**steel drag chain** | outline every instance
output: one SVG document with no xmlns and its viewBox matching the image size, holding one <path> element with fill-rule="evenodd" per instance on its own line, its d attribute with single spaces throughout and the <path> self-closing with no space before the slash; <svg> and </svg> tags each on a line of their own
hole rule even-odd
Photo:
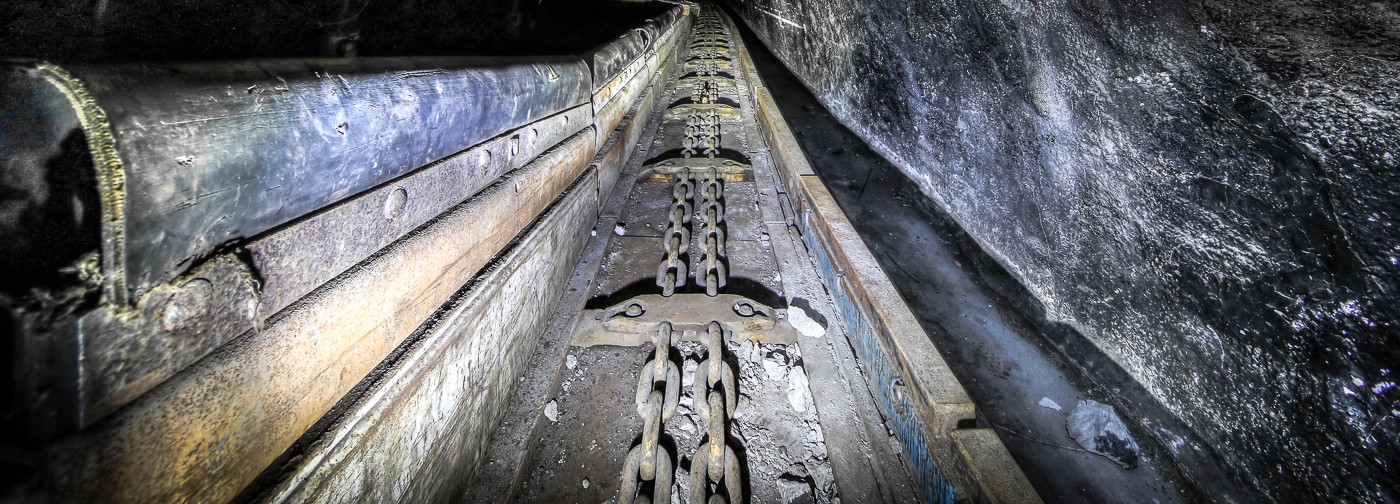
<svg viewBox="0 0 1400 504">
<path fill-rule="evenodd" d="M 696 282 L 706 288 L 706 294 L 712 297 L 718 295 L 720 289 L 727 285 L 728 268 L 724 260 L 726 243 L 724 221 L 723 184 L 713 167 L 706 171 L 705 177 L 700 186 L 700 192 L 703 198 L 701 205 L 706 219 L 704 226 L 705 240 L 700 263 L 696 276 Z"/>
<path fill-rule="evenodd" d="M 680 338 L 668 321 L 657 324 L 652 335 L 654 353 L 643 367 L 640 375 L 635 398 L 638 413 L 643 421 L 643 435 L 640 443 L 629 451 L 622 471 L 618 499 L 620 503 L 643 502 L 669 503 L 672 486 L 674 482 L 674 468 L 669 451 L 659 443 L 662 426 L 674 415 L 679 402 L 680 378 L 679 367 L 669 358 L 671 346 Z M 651 496 L 637 494 L 642 488 L 642 482 L 652 482 Z"/>
<path fill-rule="evenodd" d="M 737 503 L 743 501 L 740 468 L 736 452 L 728 442 L 727 428 L 737 406 L 736 376 L 733 368 L 724 358 L 724 347 L 728 331 L 719 321 L 712 321 L 707 327 L 704 342 L 707 352 L 706 358 L 696 370 L 694 397 L 706 400 L 696 408 L 707 427 L 708 435 L 692 459 L 690 473 L 690 503 L 725 502 Z"/>
<path fill-rule="evenodd" d="M 684 287 L 687 282 L 687 262 L 681 258 L 690 245 L 690 230 L 688 225 L 693 207 L 689 201 L 694 191 L 688 169 L 683 169 L 677 176 L 677 181 L 673 189 L 674 201 L 668 214 L 669 225 L 666 235 L 665 249 L 662 260 L 657 269 L 656 280 L 657 285 L 662 288 L 662 295 L 668 297 L 674 294 L 677 287 Z"/>
</svg>

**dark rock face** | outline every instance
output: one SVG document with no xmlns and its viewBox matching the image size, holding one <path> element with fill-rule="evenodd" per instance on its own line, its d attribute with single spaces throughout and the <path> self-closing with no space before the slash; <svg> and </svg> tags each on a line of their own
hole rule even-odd
<svg viewBox="0 0 1400 504">
<path fill-rule="evenodd" d="M 246 3 L 223 0 L 102 0 L 74 2 L 39 0 L 8 0 L 0 3 L 0 56 L 45 59 L 66 63 L 81 61 L 107 62 L 158 60 L 162 61 L 335 56 L 339 55 L 382 56 L 530 55 L 582 53 L 610 40 L 619 33 L 669 8 L 666 4 L 620 4 L 598 0 L 547 2 L 535 0 L 260 0 Z M 337 44 L 348 40 L 355 44 L 348 52 Z"/>
<path fill-rule="evenodd" d="M 839 118 L 922 184 L 924 191 L 1038 296 L 1050 317 L 1072 325 L 1196 431 L 1208 446 L 1192 446 L 1161 430 L 1154 434 L 1172 452 L 1214 451 L 1250 492 L 1275 500 L 1384 501 L 1400 498 L 1400 355 L 1400 165 L 1400 9 L 1390 3 L 1271 0 L 1266 1 L 952 0 L 937 2 L 829 0 L 731 0 L 736 12 Z"/>
</svg>

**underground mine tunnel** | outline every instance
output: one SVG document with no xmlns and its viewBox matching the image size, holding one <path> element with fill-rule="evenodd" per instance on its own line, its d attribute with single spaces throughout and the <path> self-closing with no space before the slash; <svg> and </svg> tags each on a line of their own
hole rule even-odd
<svg viewBox="0 0 1400 504">
<path fill-rule="evenodd" d="M 0 416 L 0 494 L 6 502 L 1223 502 L 1392 502 L 1400 499 L 1400 228 L 1400 8 L 1393 2 L 1301 0 L 725 0 L 715 3 L 584 0 L 81 0 L 73 2 L 0 2 Z"/>
</svg>

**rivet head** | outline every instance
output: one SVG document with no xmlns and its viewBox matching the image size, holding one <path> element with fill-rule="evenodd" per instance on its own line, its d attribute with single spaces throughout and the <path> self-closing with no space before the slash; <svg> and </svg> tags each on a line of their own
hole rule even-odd
<svg viewBox="0 0 1400 504">
<path fill-rule="evenodd" d="M 206 279 L 195 279 L 185 283 L 171 293 L 170 297 L 160 307 L 155 316 L 160 322 L 162 329 L 168 332 L 176 332 L 188 329 L 198 320 L 204 317 L 209 308 L 210 298 L 213 294 L 212 284 Z"/>
<path fill-rule="evenodd" d="M 161 310 L 161 322 L 163 329 L 167 332 L 176 332 L 188 327 L 190 316 L 191 315 L 185 307 L 177 303 L 171 303 Z"/>
<path fill-rule="evenodd" d="M 385 219 L 390 220 L 397 218 L 403 214 L 405 210 L 408 196 L 406 190 L 402 187 L 398 187 L 387 196 L 384 205 L 383 211 Z"/>
</svg>

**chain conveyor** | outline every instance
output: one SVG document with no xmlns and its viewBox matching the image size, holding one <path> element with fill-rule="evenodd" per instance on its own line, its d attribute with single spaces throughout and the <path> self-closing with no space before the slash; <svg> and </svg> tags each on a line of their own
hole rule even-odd
<svg viewBox="0 0 1400 504">
<path fill-rule="evenodd" d="M 397 57 L 91 65 L 22 61 L 0 64 L 0 108 L 26 111 L 21 136 L 0 134 L 4 163 L 73 184 L 25 187 L 27 199 L 74 202 L 79 211 L 29 215 L 47 229 L 70 230 L 74 240 L 59 247 L 16 227 L 0 236 L 53 257 L 36 266 L 0 265 L 32 272 L 32 288 L 0 292 L 15 335 L 1 338 L 16 351 L 14 372 L 0 375 L 16 397 L 0 409 L 10 429 L 0 442 L 15 471 L 16 493 L 36 501 L 229 502 L 1038 502 L 995 432 L 979 427 L 974 405 L 801 151 L 753 64 L 736 24 L 714 5 L 644 6 L 634 28 L 581 53 L 519 58 Z"/>
<path fill-rule="evenodd" d="M 731 21 L 710 7 L 701 10 L 673 66 L 652 87 L 662 104 L 649 119 L 651 133 L 626 167 L 594 231 L 589 250 L 597 254 L 581 261 L 552 327 L 522 385 L 473 487 L 477 498 L 503 492 L 520 502 L 672 502 L 676 492 L 682 502 L 763 502 L 912 501 L 917 488 L 897 442 L 883 424 L 841 328 L 829 322 L 834 307 L 799 236 L 759 124 L 756 104 Z M 850 480 L 837 485 L 838 466 Z"/>
</svg>

